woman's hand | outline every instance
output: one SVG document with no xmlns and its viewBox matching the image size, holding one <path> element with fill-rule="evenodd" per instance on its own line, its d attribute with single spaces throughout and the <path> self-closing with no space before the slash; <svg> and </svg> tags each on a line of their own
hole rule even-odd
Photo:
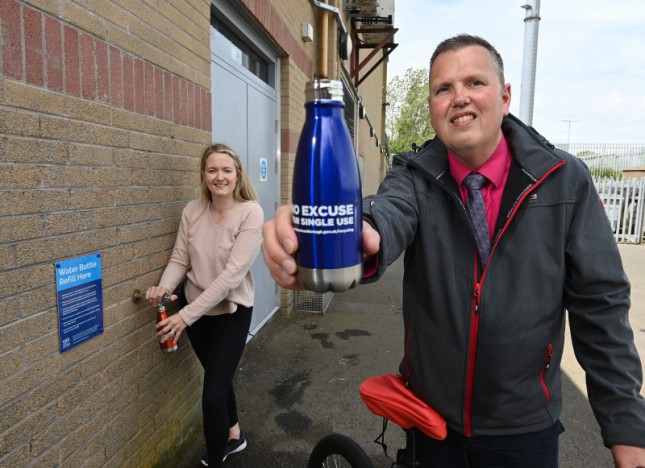
<svg viewBox="0 0 645 468">
<path fill-rule="evenodd" d="M 157 286 L 153 286 L 148 288 L 146 292 L 145 297 L 149 304 L 153 306 L 157 306 L 162 303 L 163 296 L 172 293 L 168 289 L 163 287 Z M 176 295 L 172 295 L 170 300 L 172 303 L 177 297 Z"/>
<path fill-rule="evenodd" d="M 181 316 L 177 313 L 172 315 L 156 324 L 157 336 L 161 344 L 173 337 L 176 342 L 179 337 L 187 326 L 187 325 Z"/>
<path fill-rule="evenodd" d="M 179 314 L 175 314 L 156 324 L 157 336 L 161 344 L 165 342 L 169 339 L 173 337 L 176 341 L 187 326 L 186 324 Z M 177 299 L 177 295 L 170 295 L 170 291 L 166 288 L 158 286 L 154 286 L 147 289 L 145 297 L 150 305 L 157 306 L 163 302 L 163 297 L 169 295 L 170 297 L 169 303 Z"/>
</svg>

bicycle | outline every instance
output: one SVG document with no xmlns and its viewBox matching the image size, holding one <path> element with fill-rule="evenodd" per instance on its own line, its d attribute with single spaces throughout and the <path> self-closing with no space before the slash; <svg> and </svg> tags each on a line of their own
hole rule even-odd
<svg viewBox="0 0 645 468">
<path fill-rule="evenodd" d="M 415 427 L 434 439 L 443 440 L 446 436 L 446 424 L 444 419 L 410 390 L 402 377 L 394 374 L 385 374 L 368 378 L 361 384 L 359 392 L 365 404 L 371 412 L 383 418 L 383 430 L 375 442 L 382 446 L 387 456 L 387 446 L 383 440 L 389 420 L 405 431 L 405 446 L 397 450 L 396 460 L 392 463 L 391 468 L 413 468 L 422 466 L 416 457 Z M 309 457 L 307 468 L 373 468 L 373 464 L 360 445 L 348 436 L 335 432 L 324 437 L 316 444 Z"/>
</svg>

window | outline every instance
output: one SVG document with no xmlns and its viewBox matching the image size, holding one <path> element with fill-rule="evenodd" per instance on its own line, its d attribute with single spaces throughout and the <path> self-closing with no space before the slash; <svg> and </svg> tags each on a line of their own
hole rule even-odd
<svg viewBox="0 0 645 468">
<path fill-rule="evenodd" d="M 218 50 L 223 52 L 232 60 L 248 70 L 264 82 L 270 85 L 269 74 L 269 62 L 263 58 L 246 44 L 227 27 L 215 18 L 211 17 L 211 42 L 215 44 Z"/>
<path fill-rule="evenodd" d="M 348 83 L 344 80 L 343 79 L 344 103 L 345 104 L 344 111 L 344 116 L 353 142 L 354 142 L 355 130 L 355 114 L 356 110 L 355 107 L 356 105 L 354 97 L 350 91 Z"/>
</svg>

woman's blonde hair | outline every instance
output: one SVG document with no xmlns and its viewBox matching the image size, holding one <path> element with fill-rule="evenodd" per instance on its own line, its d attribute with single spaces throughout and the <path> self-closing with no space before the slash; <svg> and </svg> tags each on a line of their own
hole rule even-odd
<svg viewBox="0 0 645 468">
<path fill-rule="evenodd" d="M 212 201 L 212 195 L 207 186 L 204 180 L 204 174 L 206 166 L 206 162 L 209 156 L 214 153 L 223 153 L 229 155 L 233 160 L 235 165 L 237 176 L 237 182 L 233 194 L 235 201 L 258 201 L 255 191 L 241 162 L 239 155 L 230 147 L 221 143 L 215 143 L 206 147 L 202 153 L 200 165 L 200 173 L 202 196 L 206 201 Z"/>
</svg>

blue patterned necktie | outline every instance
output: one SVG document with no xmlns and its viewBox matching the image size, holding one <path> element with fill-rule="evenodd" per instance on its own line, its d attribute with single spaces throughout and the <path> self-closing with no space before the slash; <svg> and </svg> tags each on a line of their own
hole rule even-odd
<svg viewBox="0 0 645 468">
<path fill-rule="evenodd" d="M 472 173 L 464 178 L 463 185 L 467 188 L 468 196 L 466 206 L 468 214 L 474 228 L 477 247 L 482 265 L 486 265 L 490 251 L 490 238 L 485 205 L 481 189 L 488 181 L 484 176 L 478 173 Z"/>
</svg>

